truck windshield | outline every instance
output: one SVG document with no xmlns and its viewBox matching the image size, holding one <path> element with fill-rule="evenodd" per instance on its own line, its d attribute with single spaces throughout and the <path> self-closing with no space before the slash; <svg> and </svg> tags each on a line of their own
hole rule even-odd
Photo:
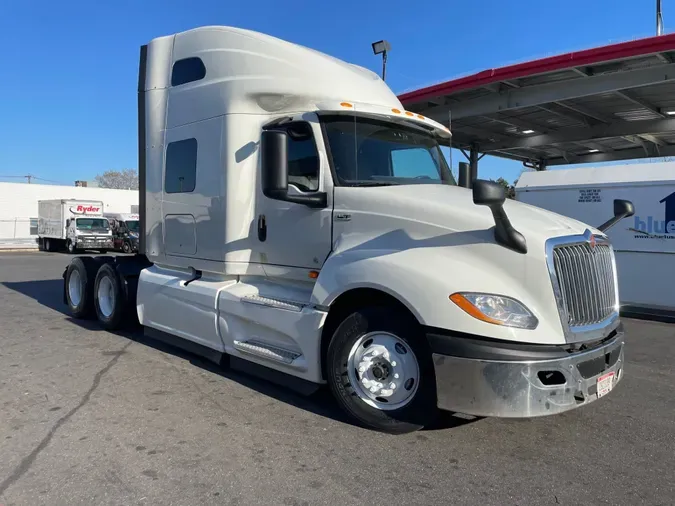
<svg viewBox="0 0 675 506">
<path fill-rule="evenodd" d="M 129 231 L 132 232 L 138 232 L 139 230 L 139 221 L 135 220 L 127 220 L 129 221 L 125 221 L 126 226 Z"/>
<path fill-rule="evenodd" d="M 109 223 L 107 219 L 101 218 L 76 218 L 76 228 L 80 230 L 105 230 L 105 231 L 109 230 Z"/>
<path fill-rule="evenodd" d="M 457 185 L 447 164 L 436 139 L 422 128 L 368 117 L 345 115 L 322 115 L 321 117 L 329 147 L 334 171 L 340 185 L 347 186 L 368 186 L 435 183 Z"/>
</svg>

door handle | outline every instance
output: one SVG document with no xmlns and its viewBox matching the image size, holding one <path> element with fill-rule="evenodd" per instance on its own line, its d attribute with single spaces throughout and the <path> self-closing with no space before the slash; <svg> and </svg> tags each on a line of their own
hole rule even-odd
<svg viewBox="0 0 675 506">
<path fill-rule="evenodd" d="M 265 215 L 260 214 L 258 217 L 258 237 L 259 241 L 263 242 L 266 241 L 267 233 L 267 228 Z"/>
</svg>

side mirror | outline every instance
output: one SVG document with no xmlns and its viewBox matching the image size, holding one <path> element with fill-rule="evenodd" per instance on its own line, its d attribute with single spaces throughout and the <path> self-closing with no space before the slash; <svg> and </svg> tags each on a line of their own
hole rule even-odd
<svg viewBox="0 0 675 506">
<path fill-rule="evenodd" d="M 614 213 L 615 217 L 621 216 L 621 219 L 635 215 L 634 214 L 634 206 L 631 201 L 619 199 L 614 199 Z"/>
<path fill-rule="evenodd" d="M 494 206 L 501 207 L 504 203 L 506 199 L 506 194 L 504 188 L 496 182 L 483 180 L 475 180 L 473 187 L 473 200 L 475 205 L 484 205 L 491 208 Z"/>
<path fill-rule="evenodd" d="M 72 220 L 68 219 L 66 221 L 66 227 L 69 227 L 70 223 L 70 221 Z"/>
<path fill-rule="evenodd" d="M 492 213 L 495 223 L 495 227 L 494 231 L 495 239 L 501 245 L 523 254 L 527 253 L 527 245 L 525 237 L 513 227 L 503 208 L 506 197 L 504 188 L 496 182 L 483 180 L 476 180 L 473 184 L 473 202 L 477 205 L 483 205 L 489 207 Z"/>
<path fill-rule="evenodd" d="M 262 186 L 263 194 L 269 198 L 282 200 L 288 191 L 287 147 L 287 134 L 283 131 L 269 130 L 262 132 L 261 143 L 261 164 Z"/>
<path fill-rule="evenodd" d="M 262 132 L 260 148 L 262 193 L 268 198 L 300 204 L 315 208 L 325 208 L 327 204 L 327 194 L 323 192 L 306 195 L 288 195 L 288 162 L 287 153 L 288 135 L 285 131 L 275 130 L 266 130 Z"/>
<path fill-rule="evenodd" d="M 609 220 L 598 227 L 598 230 L 605 232 L 610 228 L 623 219 L 634 215 L 634 206 L 631 201 L 619 199 L 615 199 L 613 203 L 613 207 L 614 217 Z"/>
</svg>

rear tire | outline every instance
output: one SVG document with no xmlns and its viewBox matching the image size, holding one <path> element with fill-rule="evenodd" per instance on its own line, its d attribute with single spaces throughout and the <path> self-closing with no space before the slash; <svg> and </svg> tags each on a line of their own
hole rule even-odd
<svg viewBox="0 0 675 506">
<path fill-rule="evenodd" d="M 90 318 L 93 313 L 93 298 L 95 279 L 98 268 L 100 264 L 94 259 L 90 257 L 77 257 L 71 261 L 66 271 L 65 280 L 65 296 L 67 304 L 73 317 L 80 319 Z"/>
<path fill-rule="evenodd" d="M 53 250 L 53 246 L 51 241 L 49 238 L 45 238 L 44 241 L 43 249 L 48 252 L 52 252 Z"/>
<path fill-rule="evenodd" d="M 344 411 L 362 426 L 384 432 L 395 434 L 413 432 L 433 423 L 437 413 L 435 374 L 430 349 L 419 325 L 412 316 L 394 307 L 368 307 L 349 314 L 338 327 L 330 341 L 327 357 L 327 378 L 331 391 Z"/>
<path fill-rule="evenodd" d="M 117 330 L 123 326 L 128 307 L 128 299 L 120 278 L 113 264 L 109 263 L 104 263 L 100 268 L 96 275 L 94 291 L 94 302 L 97 318 L 103 327 L 108 330 Z"/>
</svg>

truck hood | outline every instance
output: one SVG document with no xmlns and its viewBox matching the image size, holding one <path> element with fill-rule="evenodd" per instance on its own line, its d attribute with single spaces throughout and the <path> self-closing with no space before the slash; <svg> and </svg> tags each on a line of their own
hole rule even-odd
<svg viewBox="0 0 675 506">
<path fill-rule="evenodd" d="M 583 234 L 586 229 L 596 230 L 578 221 L 516 201 L 505 201 L 504 209 L 515 229 L 522 233 L 528 243 L 525 255 L 496 243 L 492 213 L 487 207 L 474 205 L 471 190 L 447 185 L 418 184 L 382 187 L 336 187 L 334 191 L 333 237 L 332 252 L 322 268 L 320 288 L 316 290 L 318 303 L 322 304 L 340 290 L 366 287 L 382 290 L 404 302 L 423 325 L 499 339 L 543 344 L 564 343 L 565 338 L 548 268 L 545 243 L 549 238 Z M 448 302 L 448 296 L 456 292 L 492 293 L 513 297 L 529 308 L 540 322 L 535 330 L 515 329 L 479 321 Z"/>
<path fill-rule="evenodd" d="M 357 213 L 363 217 L 370 214 L 389 219 L 379 220 L 381 225 L 389 224 L 392 228 L 403 229 L 414 234 L 416 228 L 420 231 L 429 227 L 437 229 L 435 233 L 462 232 L 467 233 L 484 231 L 495 226 L 491 212 L 487 207 L 474 205 L 471 190 L 456 186 L 433 184 L 416 184 L 412 185 L 389 186 L 366 188 L 340 187 L 336 188 L 335 199 L 336 221 L 340 221 L 340 210 L 346 214 Z M 576 220 L 533 206 L 508 199 L 503 206 L 513 226 L 527 239 L 528 249 L 542 246 L 548 238 L 563 235 L 581 234 L 589 227 L 597 234 L 601 233 L 593 228 Z"/>
</svg>

